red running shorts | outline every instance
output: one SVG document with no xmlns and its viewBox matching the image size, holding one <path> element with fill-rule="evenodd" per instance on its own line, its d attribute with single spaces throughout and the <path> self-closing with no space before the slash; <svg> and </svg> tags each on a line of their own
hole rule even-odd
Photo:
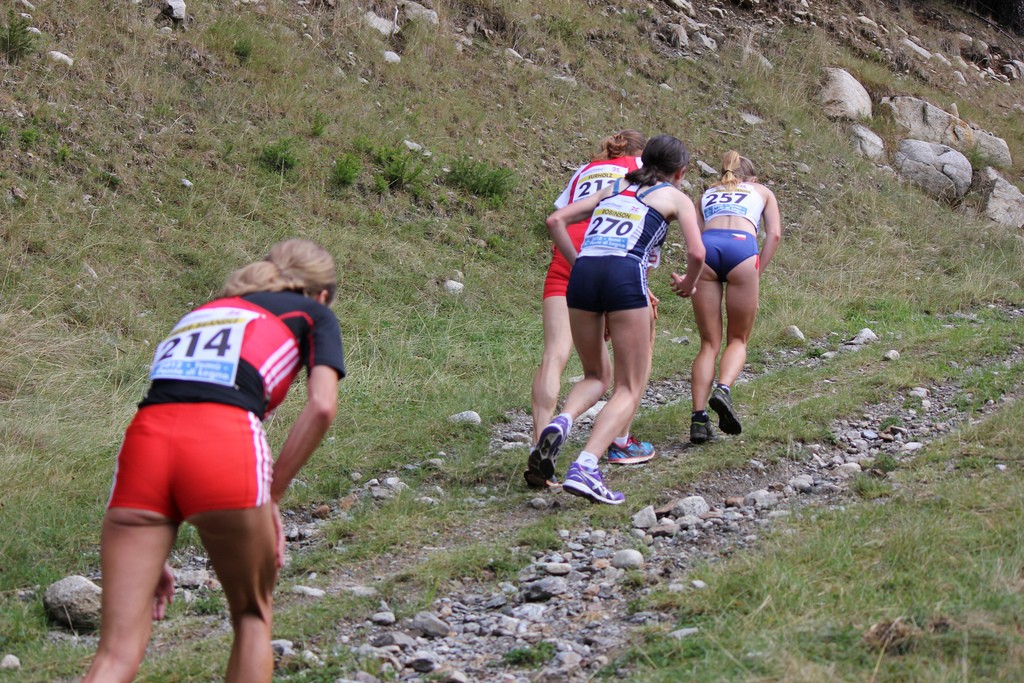
<svg viewBox="0 0 1024 683">
<path fill-rule="evenodd" d="M 151 405 L 140 409 L 126 431 L 125 438 L 118 455 L 113 487 L 108 508 L 132 508 L 152 511 L 176 521 L 182 521 L 199 512 L 260 507 L 269 501 L 273 462 L 272 454 L 260 421 L 254 414 L 241 408 L 217 403 L 175 403 Z"/>
</svg>

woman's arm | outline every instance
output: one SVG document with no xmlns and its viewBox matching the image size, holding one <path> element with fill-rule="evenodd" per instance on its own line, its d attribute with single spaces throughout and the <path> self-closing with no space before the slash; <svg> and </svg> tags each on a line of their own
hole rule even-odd
<svg viewBox="0 0 1024 683">
<path fill-rule="evenodd" d="M 317 365 L 311 369 L 308 380 L 307 403 L 292 426 L 274 466 L 271 488 L 271 499 L 276 505 L 284 495 L 291 481 L 320 443 L 334 419 L 337 409 L 338 372 L 329 366 Z"/>
<path fill-rule="evenodd" d="M 579 201 L 570 204 L 550 214 L 546 221 L 548 231 L 556 246 L 569 263 L 573 265 L 577 257 L 577 253 L 567 230 L 568 225 L 581 221 L 591 216 L 600 201 L 612 193 L 612 185 L 598 193 Z"/>
<path fill-rule="evenodd" d="M 706 251 L 701 238 L 701 234 L 698 224 L 698 216 L 693 203 L 686 195 L 680 193 L 676 218 L 683 233 L 687 251 L 686 255 L 687 267 L 686 275 L 681 277 L 677 273 L 672 273 L 672 289 L 678 296 L 689 297 L 695 291 L 705 260 Z"/>
<path fill-rule="evenodd" d="M 768 265 L 772 259 L 781 241 L 781 221 L 779 208 L 774 193 L 766 189 L 767 195 L 763 217 L 766 238 L 761 253 L 759 263 L 759 275 L 764 273 Z"/>
</svg>

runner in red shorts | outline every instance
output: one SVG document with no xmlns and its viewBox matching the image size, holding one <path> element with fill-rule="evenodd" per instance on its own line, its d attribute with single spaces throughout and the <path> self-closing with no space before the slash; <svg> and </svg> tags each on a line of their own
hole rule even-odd
<svg viewBox="0 0 1024 683">
<path fill-rule="evenodd" d="M 266 258 L 232 273 L 218 298 L 185 315 L 157 347 L 150 373 L 151 383 L 118 453 L 113 489 L 103 524 L 101 547 L 103 584 L 101 636 L 98 651 L 84 682 L 131 681 L 141 663 L 154 619 L 161 619 L 174 591 L 174 578 L 166 559 L 183 520 L 195 525 L 223 588 L 230 609 L 234 638 L 225 676 L 228 682 L 271 682 L 274 664 L 271 641 L 272 594 L 285 547 L 278 504 L 289 484 L 327 432 L 336 412 L 338 380 L 345 375 L 341 336 L 337 319 L 328 307 L 337 292 L 333 258 L 314 242 L 288 239 L 273 246 Z M 275 463 L 261 421 L 282 402 L 293 380 L 304 366 L 308 373 L 307 403 L 292 426 Z"/>
<path fill-rule="evenodd" d="M 573 346 L 565 297 L 571 270 L 570 264 L 557 248 L 553 248 L 552 258 L 544 284 L 542 316 L 544 332 L 544 348 L 541 363 L 536 372 L 532 387 L 532 412 L 534 427 L 534 444 L 538 442 L 542 428 L 554 417 L 560 390 L 560 380 Z M 646 138 L 636 130 L 623 130 L 603 140 L 600 152 L 593 160 L 576 171 L 565 189 L 554 203 L 558 209 L 597 193 L 638 167 Z M 649 443 L 640 441 L 625 433 L 609 447 L 609 461 L 619 464 L 644 463 L 654 457 L 656 449 Z M 549 471 L 555 464 L 543 462 L 538 448 L 533 447 L 524 476 L 529 486 L 540 487 L 557 485 Z M 568 230 L 574 246 L 579 250 L 590 219 L 569 226 Z M 652 336 L 656 315 L 657 299 L 651 295 L 652 311 Z M 607 378 L 611 376 L 610 361 L 606 352 L 604 362 Z"/>
</svg>

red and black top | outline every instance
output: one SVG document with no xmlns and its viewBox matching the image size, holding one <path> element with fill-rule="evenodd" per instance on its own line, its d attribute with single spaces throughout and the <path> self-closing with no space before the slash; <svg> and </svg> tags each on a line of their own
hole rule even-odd
<svg viewBox="0 0 1024 683">
<path fill-rule="evenodd" d="M 139 406 L 170 403 L 214 402 L 235 406 L 251 411 L 261 419 L 283 401 L 292 382 L 303 365 L 309 371 L 314 365 L 325 365 L 336 370 L 340 379 L 346 375 L 339 321 L 327 306 L 297 292 L 260 292 L 242 296 L 217 299 L 198 307 L 180 320 L 168 336 L 157 347 L 150 373 L 151 385 Z"/>
</svg>

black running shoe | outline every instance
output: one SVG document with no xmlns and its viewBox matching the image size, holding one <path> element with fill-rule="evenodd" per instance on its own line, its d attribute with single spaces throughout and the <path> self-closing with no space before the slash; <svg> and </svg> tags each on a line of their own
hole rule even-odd
<svg viewBox="0 0 1024 683">
<path fill-rule="evenodd" d="M 719 418 L 719 427 L 724 433 L 732 435 L 737 435 L 741 433 L 742 429 L 739 419 L 732 407 L 730 395 L 718 387 L 714 387 L 709 402 L 709 407 L 717 413 Z"/>
<path fill-rule="evenodd" d="M 714 438 L 714 433 L 709 421 L 706 419 L 703 421 L 691 421 L 690 434 L 690 442 L 694 444 L 702 444 Z"/>
<path fill-rule="evenodd" d="M 542 470 L 542 459 L 539 450 L 533 447 L 528 458 L 528 467 L 524 474 L 524 478 L 529 487 L 540 489 L 547 489 L 561 486 L 554 474 L 546 475 Z"/>
</svg>

